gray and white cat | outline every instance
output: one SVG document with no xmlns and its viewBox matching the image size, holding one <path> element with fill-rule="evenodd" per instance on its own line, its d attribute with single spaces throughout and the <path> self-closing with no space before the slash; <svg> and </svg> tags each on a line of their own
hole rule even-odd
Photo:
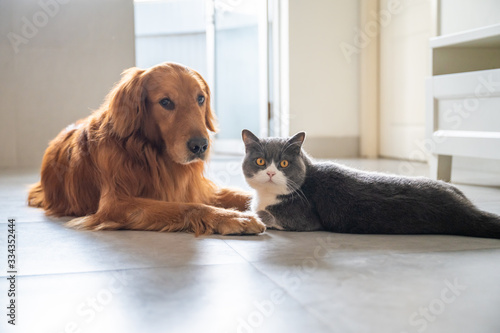
<svg viewBox="0 0 500 333">
<path fill-rule="evenodd" d="M 325 230 L 342 233 L 379 234 L 444 234 L 494 238 L 500 238 L 500 216 L 479 210 L 459 189 L 447 183 L 422 177 L 407 177 L 360 171 L 333 163 L 314 163 L 301 148 L 306 134 L 302 132 L 290 138 L 258 138 L 248 130 L 243 130 L 242 135 L 245 144 L 246 154 L 243 163 L 243 172 L 247 182 L 257 192 L 253 204 L 253 208 L 268 227 L 283 230 L 302 231 Z"/>
</svg>

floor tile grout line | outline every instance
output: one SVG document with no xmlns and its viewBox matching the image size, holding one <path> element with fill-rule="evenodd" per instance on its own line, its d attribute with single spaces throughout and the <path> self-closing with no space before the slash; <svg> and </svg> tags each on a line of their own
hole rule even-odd
<svg viewBox="0 0 500 333">
<path fill-rule="evenodd" d="M 332 329 L 320 318 L 309 311 L 307 303 L 302 302 L 301 300 L 295 297 L 290 293 L 288 289 L 283 286 L 283 285 L 276 281 L 271 277 L 256 266 L 255 267 L 254 262 L 250 262 L 250 263 L 256 270 L 270 281 L 275 285 L 279 287 L 285 294 L 296 302 L 300 307 L 302 309 L 306 311 L 313 316 L 316 321 L 327 329 L 330 330 Z"/>
<path fill-rule="evenodd" d="M 497 245 L 489 247 L 479 247 L 480 245 L 474 246 L 476 247 L 466 249 L 446 250 L 420 251 L 410 251 L 402 250 L 405 252 L 398 252 L 398 254 L 417 254 L 440 253 L 450 253 L 454 252 L 475 251 L 489 250 L 496 249 L 500 249 L 500 243 L 497 248 Z M 38 225 L 41 223 L 54 223 L 59 225 L 69 231 L 74 231 L 78 233 L 82 232 L 87 233 L 92 233 L 96 231 L 80 231 L 65 227 L 64 225 L 66 221 L 49 221 L 23 221 L 21 222 L 17 221 L 25 226 L 28 224 Z M 242 254 L 228 243 L 227 240 L 222 237 L 216 237 L 215 239 L 221 240 L 232 250 L 241 258 L 246 262 L 250 263 L 259 261 L 246 259 Z M 380 255 L 380 253 L 373 253 L 373 255 Z M 451 235 L 450 237 L 462 237 L 460 236 L 455 236 Z M 0 225 L 8 223 L 0 222 Z M 392 235 L 390 236 L 398 237 L 398 235 Z M 419 235 L 409 235 L 412 236 L 421 236 Z M 350 249 L 354 251 L 358 249 Z M 370 249 L 365 250 L 370 252 Z M 442 234 L 437 236 L 443 236 Z M 343 235 L 342 233 L 338 235 Z M 426 234 L 422 236 L 427 236 Z"/>
<path fill-rule="evenodd" d="M 249 264 L 257 271 L 275 285 L 279 287 L 282 290 L 291 298 L 297 302 L 301 307 L 305 305 L 301 302 L 299 300 L 289 293 L 287 289 L 286 289 L 279 283 L 273 279 L 267 274 L 261 270 L 255 265 L 256 261 L 249 261 L 241 255 L 239 251 L 238 251 L 224 240 L 225 243 L 236 252 Z"/>
<path fill-rule="evenodd" d="M 434 254 L 464 252 L 473 252 L 495 250 L 500 250 L 500 243 L 494 247 L 461 249 L 451 250 L 443 250 L 421 251 L 394 250 L 399 252 L 386 252 L 385 248 L 383 253 L 379 252 L 372 252 L 378 249 L 370 249 L 359 251 L 356 249 L 348 249 L 350 254 L 358 252 L 364 256 L 366 256 L 395 255 L 393 254 L 401 255 L 424 254 Z M 235 249 L 228 244 L 231 248 L 237 252 L 245 261 L 252 264 L 255 263 L 264 262 L 261 260 L 249 260 L 244 257 Z M 311 257 L 306 255 L 303 257 L 298 257 L 295 259 L 300 260 L 309 258 Z M 346 252 L 343 251 L 338 253 L 342 254 Z M 395 236 L 393 235 L 387 235 L 390 236 Z M 480 238 L 483 239 L 488 239 L 486 238 Z M 401 253 L 400 251 L 405 251 Z"/>
<path fill-rule="evenodd" d="M 44 274 L 33 274 L 25 275 L 18 273 L 15 275 L 20 278 L 26 278 L 49 277 L 53 277 L 67 275 L 89 274 L 100 273 L 106 273 L 120 271 L 144 271 L 154 269 L 162 269 L 190 267 L 202 267 L 238 265 L 249 265 L 253 267 L 250 263 L 246 262 L 242 263 L 231 263 L 209 264 L 183 264 L 175 265 L 159 266 L 122 268 L 97 270 L 93 271 L 71 272 L 50 273 Z M 4 278 L 8 275 L 0 275 L 0 278 Z"/>
<path fill-rule="evenodd" d="M 223 240 L 227 245 L 237 253 L 249 264 L 258 272 L 270 282 L 274 285 L 281 289 L 284 293 L 298 304 L 302 310 L 304 310 L 310 313 L 308 310 L 306 305 L 298 299 L 291 294 L 288 290 L 279 283 L 273 279 L 267 274 L 261 270 L 254 264 L 256 262 L 249 261 L 241 255 L 242 254 L 233 247 L 225 240 Z M 330 327 L 325 324 L 321 319 L 316 316 L 312 315 L 316 321 L 330 331 Z"/>
<path fill-rule="evenodd" d="M 322 324 L 331 332 L 335 332 L 335 330 L 331 327 L 330 327 L 328 322 L 322 317 L 313 311 L 312 312 L 312 307 L 308 306 L 304 306 L 305 310 L 308 313 Z"/>
</svg>

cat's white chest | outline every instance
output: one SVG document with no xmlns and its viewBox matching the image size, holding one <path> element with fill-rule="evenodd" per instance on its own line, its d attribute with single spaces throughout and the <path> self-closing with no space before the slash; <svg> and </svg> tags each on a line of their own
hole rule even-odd
<svg viewBox="0 0 500 333">
<path fill-rule="evenodd" d="M 279 203 L 282 201 L 277 196 L 288 194 L 289 192 L 287 184 L 287 178 L 282 171 L 277 168 L 273 161 L 265 170 L 260 170 L 251 177 L 246 179 L 249 185 L 257 191 L 252 202 L 252 209 L 257 212 L 263 210 L 268 206 L 274 205 Z"/>
<path fill-rule="evenodd" d="M 252 208 L 255 212 L 263 210 L 268 206 L 274 205 L 279 203 L 282 200 L 279 200 L 276 194 L 274 194 L 267 192 L 262 191 L 262 192 L 257 191 L 257 193 L 252 203 Z"/>
</svg>

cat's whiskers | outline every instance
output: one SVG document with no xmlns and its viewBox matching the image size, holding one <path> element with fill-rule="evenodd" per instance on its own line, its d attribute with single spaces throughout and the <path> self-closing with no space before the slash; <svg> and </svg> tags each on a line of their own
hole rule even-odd
<svg viewBox="0 0 500 333">
<path fill-rule="evenodd" d="M 299 189 L 300 190 L 293 190 L 295 191 L 291 192 L 292 200 L 295 196 L 295 194 L 296 194 L 299 200 L 304 203 L 309 204 L 309 202 L 307 198 L 305 196 L 303 192 Z"/>
<path fill-rule="evenodd" d="M 292 189 L 292 191 L 290 194 L 292 195 L 292 199 L 294 194 L 297 194 L 298 198 L 303 202 L 309 204 L 309 202 L 303 191 L 299 188 L 302 187 L 295 182 L 290 179 L 287 180 L 290 189 Z"/>
</svg>

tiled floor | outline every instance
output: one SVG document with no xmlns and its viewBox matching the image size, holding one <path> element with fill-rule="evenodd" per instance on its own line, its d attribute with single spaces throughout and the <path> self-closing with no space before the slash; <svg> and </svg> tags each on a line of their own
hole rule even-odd
<svg viewBox="0 0 500 333">
<path fill-rule="evenodd" d="M 0 302 L 2 310 L 0 332 L 246 332 L 357 332 L 482 332 L 500 333 L 500 240 L 445 236 L 407 236 L 347 235 L 322 232 L 300 233 L 270 231 L 258 236 L 234 237 L 211 236 L 195 238 L 192 234 L 120 231 L 84 232 L 64 228 L 63 220 L 48 219 L 40 210 L 25 207 L 26 185 L 37 180 L 38 174 L 31 170 L 0 171 L 0 258 Z M 8 282 L 6 278 L 7 217 L 15 218 L 17 222 L 18 265 L 17 290 L 17 324 L 15 328 L 7 324 L 6 311 Z M 209 175 L 220 184 L 246 188 L 240 172 L 239 161 L 220 158 L 212 160 Z M 362 168 L 419 175 L 427 173 L 425 165 L 385 160 L 344 160 L 343 163 Z M 485 210 L 500 213 L 500 187 L 458 186 Z M 455 178 L 463 182 L 468 176 L 463 174 Z"/>
</svg>

